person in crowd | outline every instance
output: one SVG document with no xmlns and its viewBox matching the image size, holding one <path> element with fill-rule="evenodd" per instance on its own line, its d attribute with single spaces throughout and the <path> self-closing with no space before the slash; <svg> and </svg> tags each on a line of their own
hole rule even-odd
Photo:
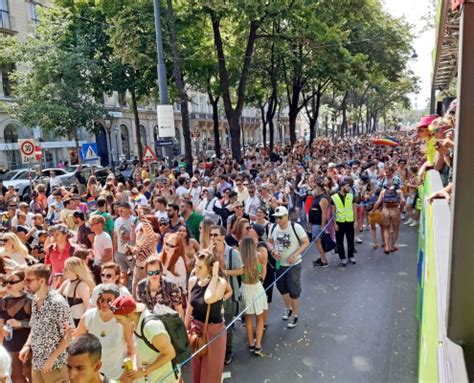
<svg viewBox="0 0 474 383">
<path fill-rule="evenodd" d="M 127 202 L 125 202 L 120 205 L 119 212 L 120 216 L 115 220 L 114 227 L 113 243 L 114 255 L 114 261 L 120 266 L 122 283 L 128 286 L 128 274 L 133 272 L 135 265 L 135 261 L 132 255 L 127 253 L 127 245 L 133 245 L 135 241 L 135 219 L 131 214 L 131 205 Z"/>
<path fill-rule="evenodd" d="M 265 291 L 268 305 L 272 302 L 273 292 L 273 287 L 276 277 L 276 261 L 274 257 L 270 256 L 269 248 L 265 240 L 263 239 L 266 234 L 264 226 L 257 224 L 253 224 L 251 229 L 248 233 L 250 237 L 254 239 L 259 255 L 263 260 L 267 260 L 265 276 L 263 279 L 263 287 Z M 268 309 L 264 311 L 264 329 L 266 329 L 268 321 L 269 315 L 269 311 Z"/>
<path fill-rule="evenodd" d="M 180 236 L 178 233 L 172 233 L 165 237 L 165 244 L 163 250 L 159 255 L 163 268 L 162 272 L 166 278 L 174 283 L 180 288 L 184 295 L 186 294 L 187 284 L 187 277 L 188 273 L 186 265 L 185 248 Z"/>
<path fill-rule="evenodd" d="M 44 263 L 51 266 L 51 287 L 58 288 L 63 278 L 65 260 L 75 254 L 76 247 L 71 244 L 70 239 L 74 234 L 69 230 L 67 226 L 60 224 L 56 225 L 50 226 L 48 232 L 52 241 L 50 244 L 45 245 L 46 249 Z"/>
<path fill-rule="evenodd" d="M 65 261 L 64 272 L 64 283 L 59 287 L 58 292 L 63 295 L 71 309 L 71 313 L 75 324 L 77 326 L 82 315 L 89 307 L 91 293 L 95 286 L 92 274 L 82 260 L 74 256 L 69 258 Z"/>
<path fill-rule="evenodd" d="M 115 299 L 111 305 L 111 309 L 117 321 L 126 327 L 134 326 L 137 337 L 136 354 L 136 367 L 129 371 L 125 371 L 122 377 L 123 381 L 136 383 L 155 382 L 171 383 L 179 381 L 179 375 L 177 378 L 171 362 L 175 358 L 176 352 L 171 342 L 171 339 L 163 323 L 159 320 L 152 319 L 148 320 L 142 325 L 142 323 L 149 314 L 144 304 L 135 302 L 134 298 L 122 296 Z M 153 348 L 148 345 L 151 344 Z"/>
<path fill-rule="evenodd" d="M 76 241 L 79 245 L 83 246 L 88 249 L 91 249 L 94 241 L 94 235 L 91 229 L 86 223 L 85 214 L 79 211 L 74 211 L 73 216 L 74 222 L 77 229 L 77 237 Z"/>
<path fill-rule="evenodd" d="M 67 363 L 69 382 L 72 383 L 81 383 L 85 382 L 92 383 L 111 383 L 111 381 L 105 376 L 100 373 L 102 365 L 102 359 L 105 353 L 102 353 L 102 347 L 99 338 L 92 334 L 86 334 L 78 337 L 67 347 Z"/>
<path fill-rule="evenodd" d="M 265 312 L 268 311 L 268 304 L 262 283 L 266 276 L 267 260 L 268 254 L 257 251 L 257 247 L 253 238 L 249 236 L 243 238 L 240 242 L 239 250 L 243 263 L 243 268 L 241 292 L 243 305 L 245 309 L 245 318 L 247 338 L 249 345 L 249 351 L 259 356 L 262 355 L 262 342 L 265 320 Z M 256 318 L 256 324 L 254 333 L 253 319 L 254 315 Z"/>
<path fill-rule="evenodd" d="M 183 225 L 178 229 L 177 234 L 180 239 L 181 239 L 184 250 L 185 256 L 184 258 L 186 262 L 186 267 L 188 272 L 191 271 L 194 265 L 194 258 L 196 253 L 200 250 L 200 246 L 197 240 L 191 238 L 191 234 L 187 226 Z M 200 229 L 202 228 L 204 220 L 200 224 Z M 208 233 L 210 228 L 210 224 L 208 227 Z M 200 236 L 202 237 L 202 232 Z"/>
<path fill-rule="evenodd" d="M 248 184 L 247 188 L 248 192 L 248 197 L 244 202 L 244 210 L 245 214 L 250 218 L 250 220 L 256 221 L 256 217 L 257 209 L 261 206 L 261 202 L 259 197 L 257 196 L 256 191 L 256 186 L 253 184 Z"/>
<path fill-rule="evenodd" d="M 19 360 L 19 354 L 26 342 L 30 332 L 30 324 L 32 301 L 32 297 L 26 293 L 24 280 L 26 273 L 22 270 L 17 270 L 5 277 L 7 294 L 0 302 L 0 327 L 4 329 L 2 334 L 3 344 L 10 355 L 11 359 L 11 377 L 14 383 L 24 383 L 31 382 L 31 361 L 29 358 L 24 364 Z M 5 332 L 5 328 L 11 331 L 11 335 Z"/>
<path fill-rule="evenodd" d="M 173 204 L 168 204 L 167 208 L 167 212 L 169 221 L 169 225 L 168 232 L 173 233 L 177 231 L 179 227 L 183 224 L 183 222 L 179 215 L 179 207 L 177 204 L 171 203 Z"/>
<path fill-rule="evenodd" d="M 383 232 L 385 243 L 385 247 L 384 249 L 385 255 L 398 250 L 396 243 L 398 237 L 399 229 L 401 218 L 401 211 L 403 210 L 404 198 L 401 192 L 398 178 L 393 178 L 386 183 L 385 188 L 381 191 L 378 199 L 373 209 L 377 209 L 383 205 L 381 213 L 383 220 Z"/>
<path fill-rule="evenodd" d="M 207 355 L 194 357 L 192 361 L 192 379 L 194 383 L 220 383 L 226 354 L 226 337 L 218 335 L 225 329 L 224 320 L 222 314 L 224 301 L 229 300 L 232 294 L 232 290 L 228 284 L 216 255 L 205 251 L 200 251 L 197 256 L 195 268 L 195 275 L 189 279 L 188 288 L 189 293 L 188 297 L 189 303 L 186 313 L 185 324 L 190 332 L 202 335 L 205 328 L 208 341 L 214 340 L 207 347 Z"/>
<path fill-rule="evenodd" d="M 223 304 L 224 308 L 224 318 L 226 323 L 231 323 L 237 312 L 240 295 L 240 291 L 238 277 L 243 274 L 243 264 L 239 252 L 226 244 L 225 240 L 226 232 L 225 228 L 220 225 L 215 225 L 211 227 L 211 248 L 212 253 L 218 260 L 232 290 L 230 298 L 225 300 Z M 225 364 L 231 364 L 233 357 L 233 336 L 235 329 L 234 325 L 227 329 L 227 338 L 225 354 Z"/>
<path fill-rule="evenodd" d="M 167 211 L 166 212 L 167 204 L 168 204 L 166 198 L 160 196 L 154 199 L 155 213 L 155 217 L 159 220 L 162 218 L 168 218 Z"/>
<path fill-rule="evenodd" d="M 244 212 L 244 207 L 242 203 L 238 201 L 233 205 L 234 213 L 228 217 L 226 226 L 228 234 L 229 233 L 234 233 L 236 229 L 237 223 L 238 222 L 243 218 L 244 218 L 248 220 L 251 218 Z"/>
<path fill-rule="evenodd" d="M 161 217 L 158 222 L 159 228 L 157 235 L 157 240 L 158 240 L 156 252 L 160 253 L 164 247 L 164 239 L 166 235 L 170 233 L 169 230 L 169 219 L 166 217 Z"/>
<path fill-rule="evenodd" d="M 366 196 L 367 204 L 366 202 L 366 207 L 372 242 L 372 248 L 376 250 L 379 246 L 377 239 L 377 226 L 379 226 L 381 233 L 381 243 L 383 248 L 385 245 L 383 237 L 383 219 L 381 211 L 379 205 L 378 209 L 373 209 L 379 197 L 381 189 L 377 189 L 372 193 L 368 193 Z"/>
<path fill-rule="evenodd" d="M 90 303 L 90 307 L 96 307 L 97 300 L 100 289 L 103 285 L 108 285 L 112 284 L 116 286 L 119 290 L 120 295 L 131 295 L 127 287 L 120 283 L 121 276 L 120 267 L 116 264 L 112 262 L 102 264 L 100 271 L 100 283 L 94 287 L 91 294 Z"/>
<path fill-rule="evenodd" d="M 330 207 L 329 197 L 326 193 L 324 186 L 324 180 L 322 177 L 318 177 L 315 183 L 313 193 L 314 193 L 310 209 L 307 215 L 307 221 L 311 226 L 311 235 L 313 240 L 316 240 L 316 246 L 320 257 L 313 262 L 313 266 L 318 267 L 328 267 L 328 261 L 322 245 L 321 238 L 321 234 L 328 221 L 328 211 Z"/>
<path fill-rule="evenodd" d="M 113 244 L 110 235 L 104 231 L 104 227 L 105 221 L 104 217 L 100 215 L 94 215 L 89 218 L 89 225 L 95 236 L 94 237 L 93 248 L 94 262 L 99 265 L 109 262 L 113 261 Z"/>
<path fill-rule="evenodd" d="M 272 226 L 269 233 L 269 243 L 272 247 L 271 254 L 277 261 L 277 278 L 283 275 L 277 282 L 277 287 L 282 297 L 285 306 L 285 310 L 282 319 L 288 322 L 287 327 L 291 329 L 297 326 L 299 310 L 299 299 L 302 291 L 301 280 L 301 270 L 302 254 L 309 244 L 309 240 L 303 227 L 296 223 L 290 223 L 288 217 L 288 210 L 282 206 L 278 206 L 274 213 L 277 223 Z"/>
<path fill-rule="evenodd" d="M 335 217 L 335 221 L 334 225 L 336 233 L 337 252 L 340 258 L 340 266 L 345 267 L 347 264 L 347 260 L 344 245 L 344 238 L 347 238 L 348 250 L 348 259 L 351 264 L 356 264 L 354 256 L 355 245 L 354 244 L 354 235 L 355 207 L 352 193 L 350 193 L 351 187 L 347 179 L 342 179 L 339 183 L 339 192 L 334 194 L 331 196 L 333 209 L 333 213 Z"/>
<path fill-rule="evenodd" d="M 101 189 L 101 187 L 95 176 L 91 175 L 88 180 L 86 188 L 86 195 L 87 199 L 89 199 L 93 198 L 94 200 L 99 196 Z"/>
<path fill-rule="evenodd" d="M 109 212 L 107 210 L 107 200 L 104 198 L 98 198 L 97 201 L 97 209 L 91 216 L 91 218 L 96 215 L 101 216 L 104 218 L 103 230 L 108 234 L 109 234 L 110 238 L 113 238 L 114 228 L 114 222 L 113 218 Z"/>
<path fill-rule="evenodd" d="M 74 326 L 70 308 L 63 296 L 48 287 L 51 274 L 49 267 L 38 263 L 26 269 L 24 281 L 28 292 L 34 295 L 30 324 L 30 334 L 19 354 L 19 358 L 22 363 L 26 363 L 31 354 L 32 360 L 32 382 L 37 383 L 47 383 L 51 382 L 64 383 L 68 382 L 68 376 L 66 364 L 66 350 L 68 343 L 66 336 L 69 327 Z"/>
<path fill-rule="evenodd" d="M 59 217 L 61 222 L 65 225 L 71 230 L 75 230 L 76 226 L 74 222 L 73 214 L 74 212 L 72 199 L 68 198 L 64 199 L 63 198 L 62 204 L 63 202 L 63 208 L 60 213 Z"/>
<path fill-rule="evenodd" d="M 199 229 L 200 222 L 203 220 L 203 216 L 198 213 L 193 209 L 193 205 L 192 201 L 183 200 L 180 207 L 182 217 L 183 217 L 189 230 L 191 234 L 194 239 L 198 240 L 200 236 Z"/>
<path fill-rule="evenodd" d="M 4 251 L 3 250 L 2 256 L 5 257 L 6 267 L 22 267 L 26 266 L 29 259 L 29 253 L 28 249 L 25 245 L 15 233 L 8 232 L 4 233 L 2 238 Z"/>
<path fill-rule="evenodd" d="M 184 318 L 183 299 L 183 295 L 182 291 L 175 283 L 168 279 L 163 274 L 163 265 L 161 259 L 155 255 L 146 260 L 146 271 L 147 277 L 139 282 L 137 289 L 137 300 L 145 304 L 150 311 L 152 311 L 156 304 L 159 304 L 167 306 L 178 312 L 181 318 Z"/>
<path fill-rule="evenodd" d="M 199 246 L 203 249 L 208 249 L 211 243 L 210 232 L 213 222 L 210 218 L 205 218 L 201 221 L 199 230 L 200 230 Z"/>
<path fill-rule="evenodd" d="M 87 310 L 82 316 L 76 330 L 73 333 L 75 337 L 79 337 L 85 334 L 92 334 L 98 338 L 104 352 L 101 359 L 102 364 L 99 371 L 105 376 L 113 380 L 118 381 L 123 374 L 123 370 L 121 362 L 128 357 L 133 358 L 134 354 L 133 331 L 131 327 L 122 326 L 118 323 L 111 310 L 110 306 L 113 301 L 120 296 L 123 296 L 119 287 L 115 284 L 102 284 L 97 288 L 96 300 L 93 307 Z"/>
</svg>

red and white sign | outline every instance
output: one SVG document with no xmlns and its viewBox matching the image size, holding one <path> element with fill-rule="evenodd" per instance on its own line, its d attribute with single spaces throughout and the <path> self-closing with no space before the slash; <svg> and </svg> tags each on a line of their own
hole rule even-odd
<svg viewBox="0 0 474 383">
<path fill-rule="evenodd" d="M 147 145 L 145 148 L 143 157 L 143 161 L 156 161 L 157 159 L 157 158 L 153 150 Z"/>
<path fill-rule="evenodd" d="M 26 164 L 30 163 L 35 162 L 35 152 L 36 144 L 34 139 L 22 139 L 18 140 L 18 142 L 19 147 L 21 156 L 22 163 Z"/>
<path fill-rule="evenodd" d="M 37 145 L 35 147 L 35 157 L 37 161 L 40 161 L 42 158 L 42 150 L 41 146 Z"/>
</svg>

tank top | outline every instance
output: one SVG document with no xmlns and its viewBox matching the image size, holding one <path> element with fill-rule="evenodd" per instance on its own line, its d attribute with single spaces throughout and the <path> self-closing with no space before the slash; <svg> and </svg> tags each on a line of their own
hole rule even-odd
<svg viewBox="0 0 474 383">
<path fill-rule="evenodd" d="M 196 320 L 204 323 L 206 318 L 207 305 L 204 300 L 205 291 L 207 290 L 208 285 L 204 286 L 199 286 L 198 282 L 196 282 L 191 291 L 190 303 L 193 308 L 192 316 Z M 212 304 L 211 304 L 209 316 L 208 323 L 220 323 L 223 321 L 222 310 L 223 301 L 222 299 Z"/>
<path fill-rule="evenodd" d="M 309 222 L 310 223 L 314 225 L 321 225 L 322 223 L 322 210 L 320 204 L 321 200 L 325 199 L 329 200 L 325 194 L 321 194 L 319 195 L 314 197 L 311 207 L 308 214 Z"/>
<path fill-rule="evenodd" d="M 400 198 L 396 190 L 392 189 L 386 189 L 384 194 L 383 201 L 384 204 L 396 204 L 400 203 Z"/>
</svg>

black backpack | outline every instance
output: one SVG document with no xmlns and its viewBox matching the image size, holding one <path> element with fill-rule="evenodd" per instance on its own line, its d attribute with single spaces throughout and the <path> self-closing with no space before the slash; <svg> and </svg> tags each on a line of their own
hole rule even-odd
<svg viewBox="0 0 474 383">
<path fill-rule="evenodd" d="M 175 358 L 172 361 L 173 370 L 177 379 L 179 379 L 177 365 L 180 364 L 186 360 L 191 356 L 190 347 L 187 332 L 184 323 L 177 313 L 160 315 L 153 313 L 149 313 L 142 321 L 140 330 L 141 336 L 135 333 L 139 338 L 143 340 L 148 347 L 158 353 L 160 353 L 153 344 L 148 340 L 144 334 L 144 327 L 149 321 L 158 320 L 162 322 L 169 335 L 176 354 Z"/>
</svg>

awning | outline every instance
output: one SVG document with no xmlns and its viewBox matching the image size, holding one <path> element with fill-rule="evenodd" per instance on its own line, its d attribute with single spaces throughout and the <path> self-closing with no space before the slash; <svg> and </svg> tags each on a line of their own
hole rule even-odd
<svg viewBox="0 0 474 383">
<path fill-rule="evenodd" d="M 441 0 L 440 4 L 439 13 L 437 35 L 436 41 L 437 41 L 435 56 L 433 76 L 433 88 L 436 90 L 444 90 L 448 88 L 457 74 L 458 60 L 458 48 L 460 14 L 458 10 L 453 10 L 453 0 Z"/>
</svg>

